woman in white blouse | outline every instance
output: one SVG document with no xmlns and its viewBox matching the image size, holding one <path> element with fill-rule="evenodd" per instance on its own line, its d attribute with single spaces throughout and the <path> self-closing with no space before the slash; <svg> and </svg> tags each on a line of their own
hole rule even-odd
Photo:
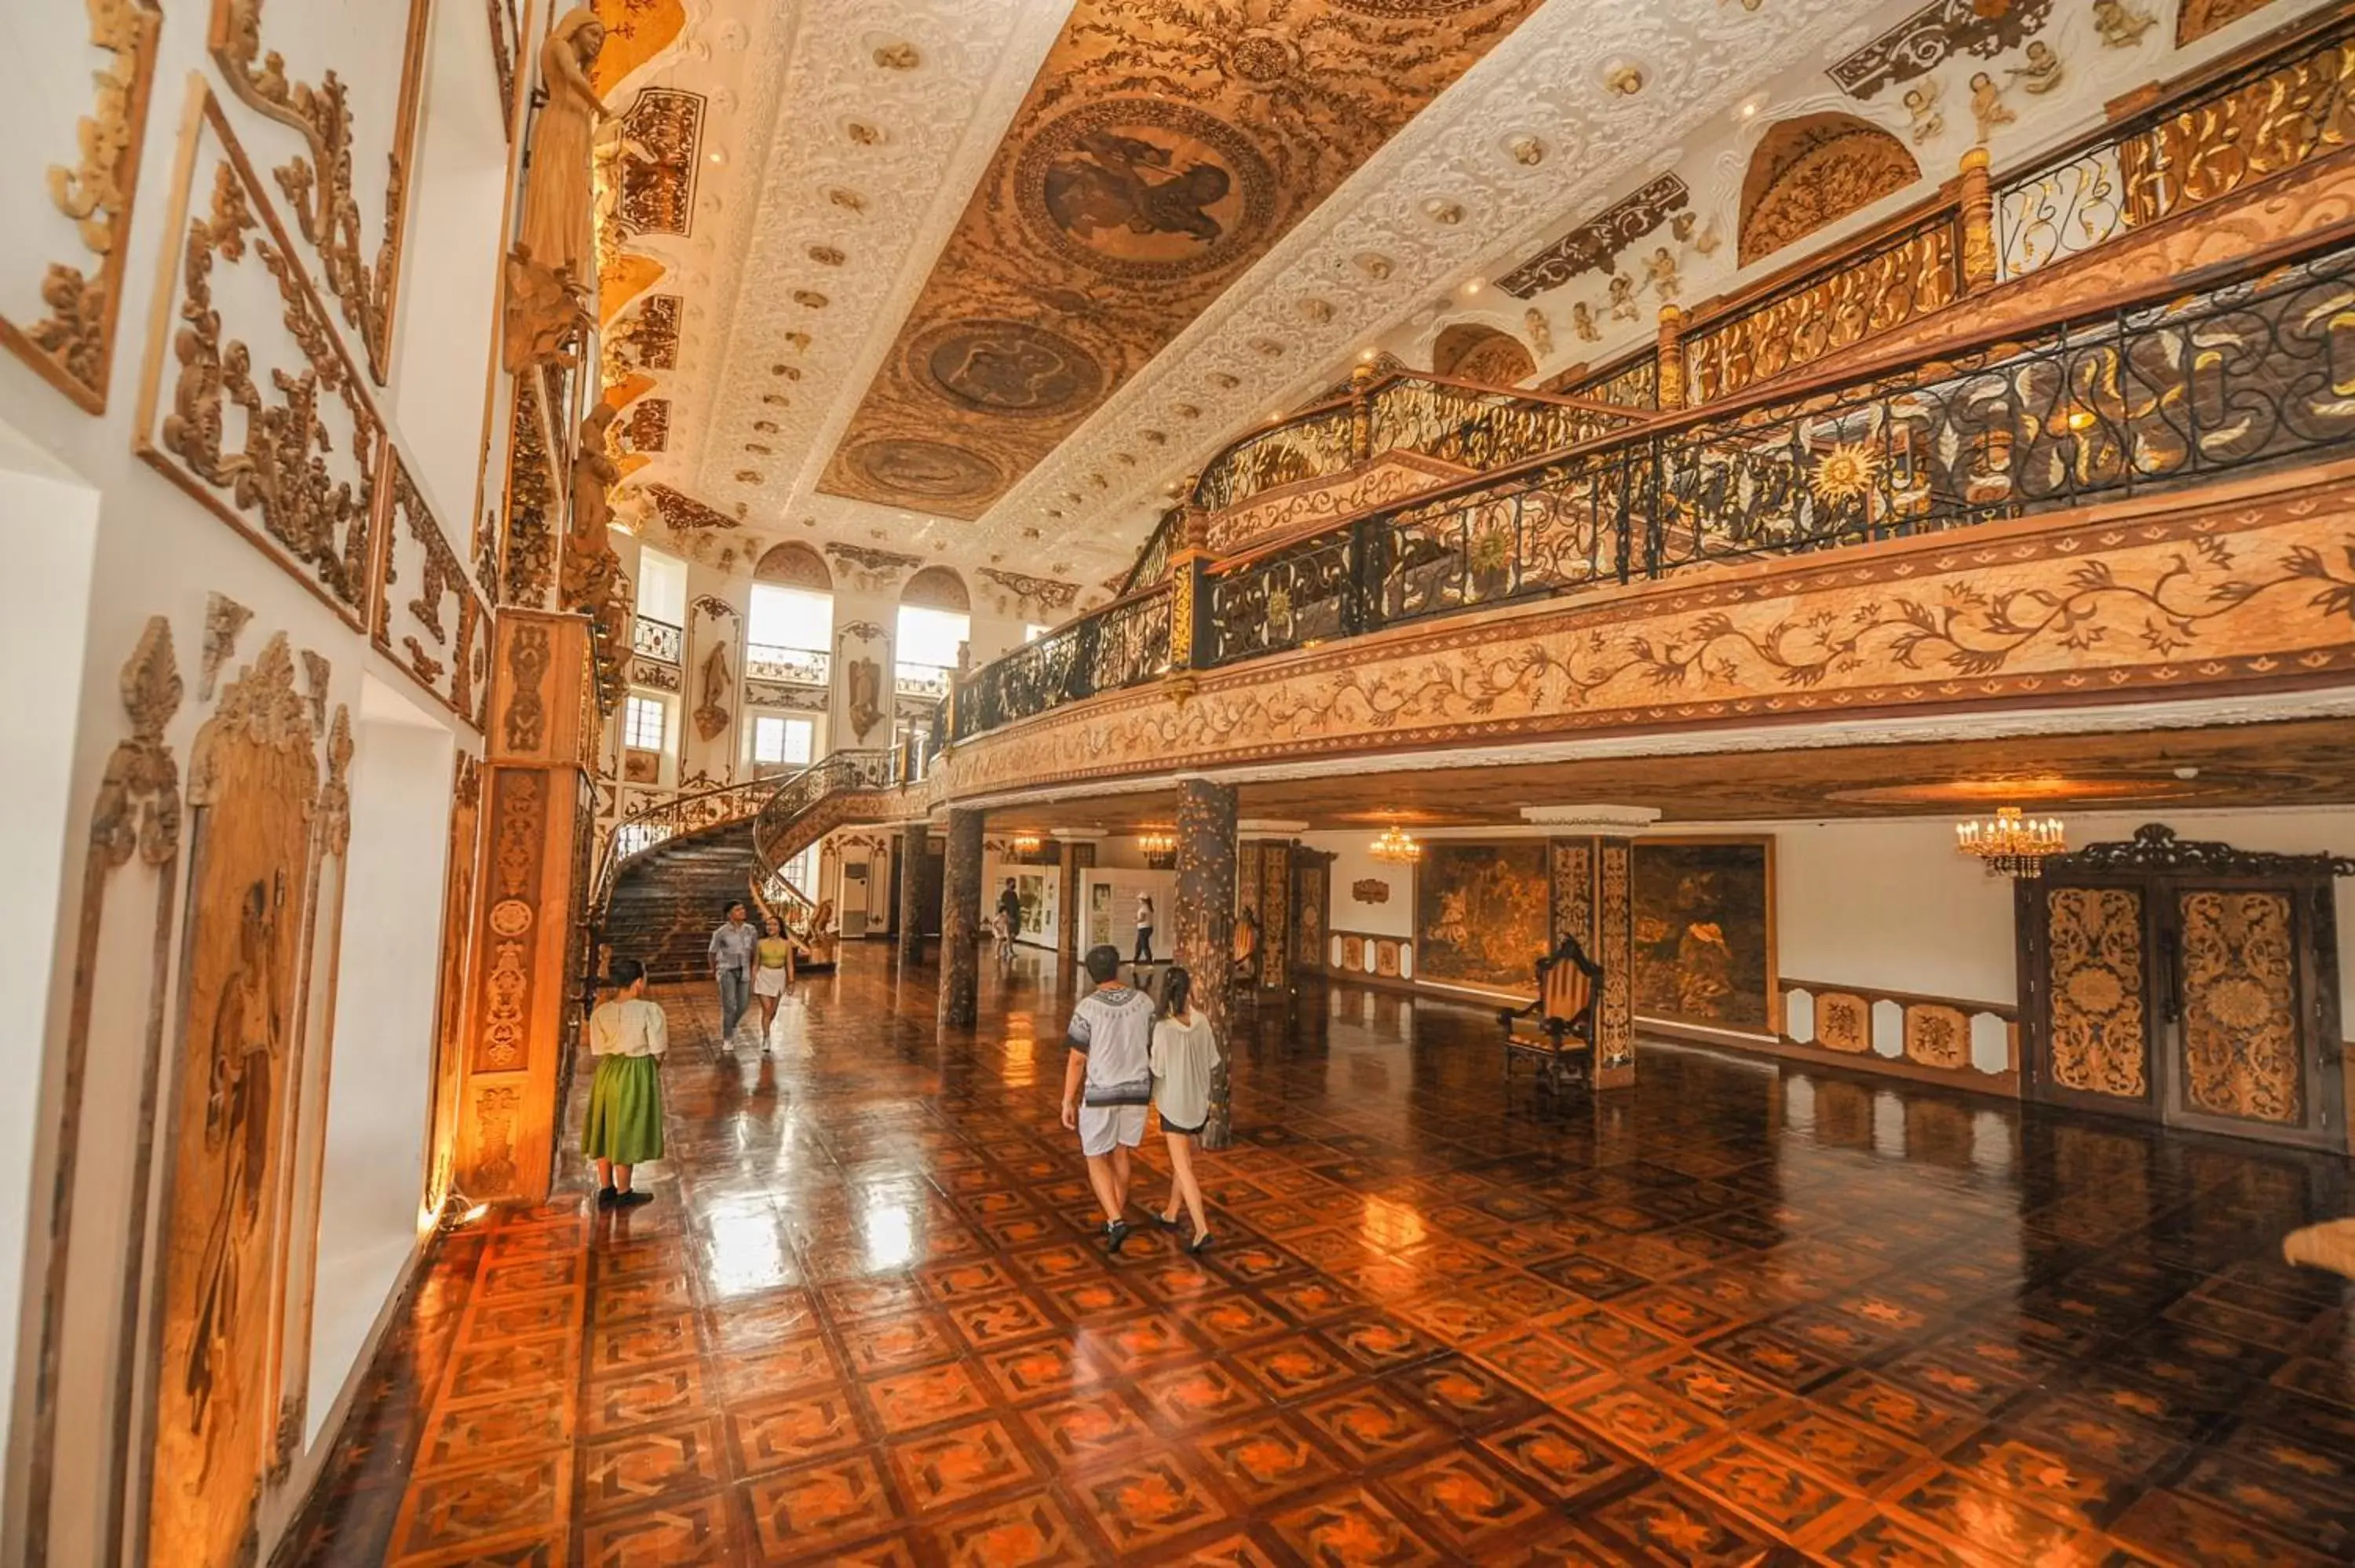
<svg viewBox="0 0 2355 1568">
<path fill-rule="evenodd" d="M 593 1010 L 588 1024 L 591 1052 L 597 1063 L 583 1134 L 583 1150 L 596 1161 L 600 1207 L 633 1206 L 652 1201 L 653 1194 L 632 1189 L 632 1167 L 664 1155 L 663 1110 L 657 1064 L 667 1049 L 666 1016 L 660 1005 L 646 999 L 644 964 L 623 958 L 612 962 L 609 974 L 617 994 Z"/>
</svg>

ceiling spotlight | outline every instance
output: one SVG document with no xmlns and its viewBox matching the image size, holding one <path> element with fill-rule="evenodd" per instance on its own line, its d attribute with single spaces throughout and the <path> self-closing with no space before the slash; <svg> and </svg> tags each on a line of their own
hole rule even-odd
<svg viewBox="0 0 2355 1568">
<path fill-rule="evenodd" d="M 1377 357 L 1377 352 L 1374 348 L 1369 347 L 1361 350 L 1359 356 L 1360 362 L 1370 363 Z"/>
<path fill-rule="evenodd" d="M 2188 782 L 2195 779 L 2200 776 L 2200 770 L 2197 766 L 2181 766 L 2172 769 L 2173 777 L 2179 780 Z"/>
<path fill-rule="evenodd" d="M 1483 280 L 1476 278 L 1466 281 L 1463 285 L 1463 292 L 1468 296 L 1478 294 L 1484 286 Z"/>
</svg>

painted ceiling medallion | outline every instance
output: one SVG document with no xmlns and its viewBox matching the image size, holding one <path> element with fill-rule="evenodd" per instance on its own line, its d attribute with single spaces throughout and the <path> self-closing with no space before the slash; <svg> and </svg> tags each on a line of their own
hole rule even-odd
<svg viewBox="0 0 2355 1568">
<path fill-rule="evenodd" d="M 1160 0 L 1078 0 L 827 467 L 819 488 L 836 495 L 977 516 L 1209 306 L 1241 273 L 1534 8 L 1538 0 L 1243 0 L 1213 8 Z M 1042 302 L 1057 313 L 1052 329 L 1077 351 L 1043 374 L 1052 382 L 1083 363 L 1096 367 L 1096 381 L 1046 418 L 1028 391 L 1006 405 L 959 397 L 919 347 L 960 321 L 1036 321 Z M 929 448 L 964 450 L 952 493 L 946 462 Z M 879 476 L 906 471 L 935 487 L 897 488 Z M 966 491 L 962 482 L 985 471 L 998 476 L 989 488 Z M 928 455 L 912 468 L 900 459 L 921 449 Z"/>
<path fill-rule="evenodd" d="M 911 376 L 929 385 L 961 408 L 1017 418 L 1050 418 L 1094 402 L 1103 385 L 1103 369 L 1084 349 L 1053 331 L 1024 322 L 983 320 L 944 323 L 917 338 L 910 347 Z"/>
<path fill-rule="evenodd" d="M 1003 478 L 986 460 L 954 445 L 914 439 L 887 439 L 863 442 L 850 449 L 847 455 L 861 475 L 875 488 L 927 501 L 948 503 L 992 493 Z"/>
</svg>

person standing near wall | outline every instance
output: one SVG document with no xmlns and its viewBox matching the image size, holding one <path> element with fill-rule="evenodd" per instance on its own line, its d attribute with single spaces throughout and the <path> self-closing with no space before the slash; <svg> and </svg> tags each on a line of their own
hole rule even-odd
<svg viewBox="0 0 2355 1568">
<path fill-rule="evenodd" d="M 1148 894 L 1139 894 L 1135 920 L 1135 942 L 1133 963 L 1148 964 L 1153 961 L 1152 941 L 1156 925 L 1156 912 L 1153 899 Z"/>
<path fill-rule="evenodd" d="M 729 904 L 725 921 L 715 929 L 709 942 L 709 954 L 719 987 L 723 1028 L 722 1044 L 730 1041 L 749 1005 L 751 972 L 759 937 L 747 919 L 747 906 L 741 900 Z"/>
</svg>

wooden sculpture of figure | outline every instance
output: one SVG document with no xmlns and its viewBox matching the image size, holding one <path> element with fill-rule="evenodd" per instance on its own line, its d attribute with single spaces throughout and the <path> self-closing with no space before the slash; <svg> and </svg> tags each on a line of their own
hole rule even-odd
<svg viewBox="0 0 2355 1568">
<path fill-rule="evenodd" d="M 1902 101 L 1910 115 L 1913 140 L 1919 144 L 1941 134 L 1945 126 L 1944 115 L 1937 106 L 1940 91 L 1934 79 L 1925 78 L 1920 84 L 1904 94 Z"/>
<path fill-rule="evenodd" d="M 1580 301 L 1573 303 L 1572 309 L 1572 328 L 1579 340 L 1586 342 L 1599 341 L 1601 333 L 1588 302 Z"/>
<path fill-rule="evenodd" d="M 2024 90 L 2033 95 L 2041 95 L 2051 91 L 2060 85 L 2063 78 L 2062 63 L 2050 45 L 2041 40 L 2033 40 L 2027 45 L 2024 66 L 2008 68 L 2008 75 L 2019 79 Z"/>
<path fill-rule="evenodd" d="M 728 647 L 726 641 L 715 641 L 703 664 L 701 682 L 701 702 L 692 715 L 703 740 L 711 741 L 726 729 L 730 716 L 730 702 L 733 684 L 727 656 Z"/>
<path fill-rule="evenodd" d="M 607 535 L 611 517 L 610 491 L 622 475 L 608 450 L 608 431 L 618 411 L 602 400 L 581 423 L 577 455 L 572 467 L 570 524 L 564 537 L 562 565 L 562 597 L 566 609 L 597 616 L 610 599 L 620 576 L 620 563 Z"/>
<path fill-rule="evenodd" d="M 1970 79 L 1971 109 L 1977 122 L 1978 140 L 1983 143 L 1989 140 L 1996 127 L 2015 122 L 2018 114 L 2002 101 L 2000 90 L 1989 73 L 1982 71 L 1974 75 Z"/>
<path fill-rule="evenodd" d="M 605 41 L 607 30 L 591 9 L 579 5 L 558 20 L 541 51 L 542 83 L 548 99 L 534 122 L 520 238 L 536 260 L 563 278 L 570 287 L 586 292 L 595 284 L 591 175 L 592 144 L 596 122 L 611 116 L 588 76 Z"/>
<path fill-rule="evenodd" d="M 2126 0 L 2094 0 L 2093 10 L 2094 26 L 2101 34 L 2105 48 L 2133 48 L 2157 22 L 2157 17 L 2138 9 Z"/>
<path fill-rule="evenodd" d="M 1536 353 L 1541 358 L 1551 355 L 1554 347 L 1550 323 L 1543 311 L 1531 306 L 1524 313 L 1524 324 Z"/>
<path fill-rule="evenodd" d="M 506 265 L 506 309 L 503 337 L 503 366 L 510 374 L 542 363 L 577 364 L 574 346 L 592 325 L 586 304 L 597 282 L 592 210 L 592 144 L 595 124 L 609 114 L 586 74 L 606 41 L 605 27 L 591 10 L 578 6 L 559 20 L 541 50 L 542 79 L 547 100 L 534 122 L 521 230 Z"/>
</svg>

